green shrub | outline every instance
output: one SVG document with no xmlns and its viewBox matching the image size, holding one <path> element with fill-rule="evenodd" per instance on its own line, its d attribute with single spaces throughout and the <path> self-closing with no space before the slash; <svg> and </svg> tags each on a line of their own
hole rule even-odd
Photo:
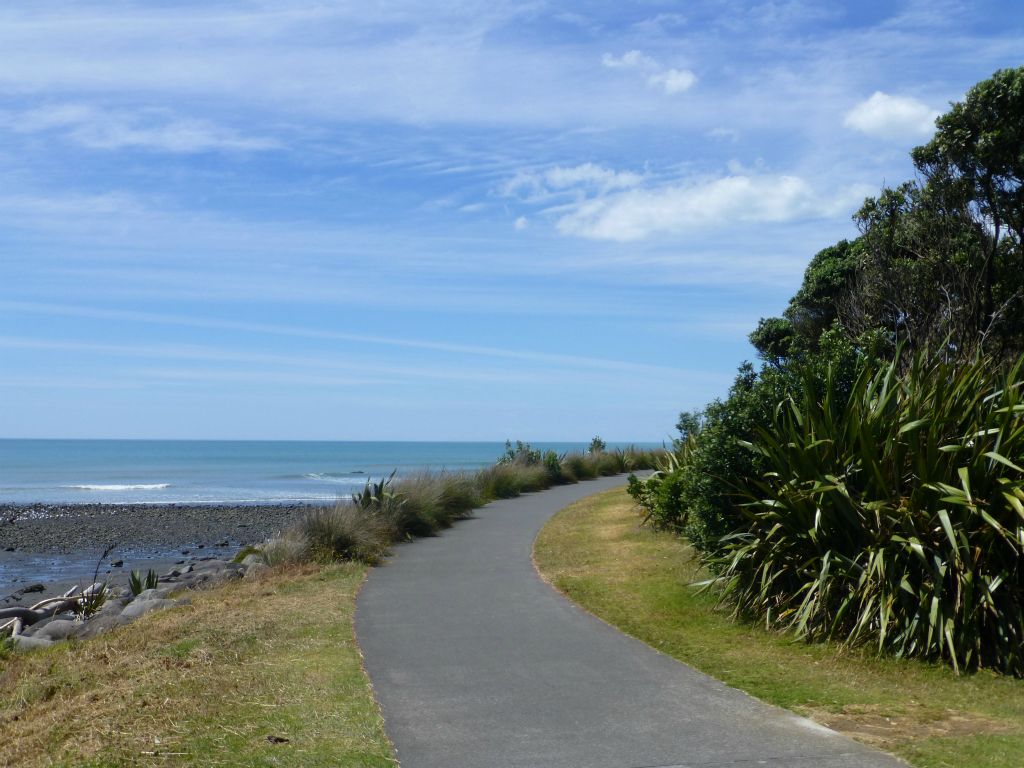
<svg viewBox="0 0 1024 768">
<path fill-rule="evenodd" d="M 958 669 L 989 667 L 1022 676 L 1024 668 L 1024 357 L 1007 374 L 985 361 L 956 367 L 917 355 L 907 373 L 899 375 L 896 366 L 865 366 L 847 397 L 833 396 L 833 381 L 826 378 L 826 395 L 820 398 L 817 378 L 806 376 L 802 393 L 780 403 L 768 428 L 759 430 L 749 447 L 764 471 L 745 491 L 744 524 L 709 560 L 720 573 L 725 598 L 741 612 L 809 639 L 832 638 L 854 644 L 870 643 L 897 655 L 946 660 Z"/>
<path fill-rule="evenodd" d="M 394 483 L 391 490 L 398 513 L 395 526 L 397 537 L 402 538 L 408 536 L 419 537 L 432 535 L 449 523 L 440 503 L 440 486 L 435 477 L 424 472 L 406 476 Z"/>
<path fill-rule="evenodd" d="M 132 570 L 129 577 L 129 588 L 133 596 L 136 596 L 145 590 L 157 588 L 159 581 L 158 575 L 154 570 L 150 569 L 144 578 L 139 570 Z"/>
<path fill-rule="evenodd" d="M 300 540 L 306 543 L 306 553 L 310 559 L 321 562 L 329 562 L 339 560 L 356 560 L 373 563 L 386 553 L 395 534 L 400 504 L 391 502 L 386 505 L 348 503 L 342 502 L 332 507 L 315 508 L 306 512 L 299 523 Z"/>
<path fill-rule="evenodd" d="M 264 562 L 270 567 L 306 562 L 311 559 L 311 552 L 310 543 L 298 527 L 284 532 L 271 538 L 259 547 L 259 552 Z"/>
<path fill-rule="evenodd" d="M 446 473 L 439 475 L 441 485 L 440 502 L 447 514 L 450 521 L 467 517 L 483 503 L 479 488 L 473 475 L 464 472 Z"/>
<path fill-rule="evenodd" d="M 516 441 L 514 447 L 511 440 L 506 440 L 505 447 L 505 451 L 498 459 L 496 463 L 501 464 L 515 464 L 529 466 L 540 464 L 542 460 L 541 451 L 534 449 L 529 444 L 522 441 Z"/>
<path fill-rule="evenodd" d="M 563 467 L 567 473 L 578 480 L 583 480 L 594 479 L 597 475 L 594 466 L 589 462 L 583 454 L 575 453 L 571 453 L 566 456 L 562 462 Z"/>
</svg>

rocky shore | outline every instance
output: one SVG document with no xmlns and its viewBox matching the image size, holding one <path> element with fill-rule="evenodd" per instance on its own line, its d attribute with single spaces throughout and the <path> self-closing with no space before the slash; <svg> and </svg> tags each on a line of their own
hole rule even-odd
<svg viewBox="0 0 1024 768">
<path fill-rule="evenodd" d="M 31 586 L 33 600 L 56 596 L 75 585 L 86 585 L 97 579 L 113 587 L 125 588 L 131 570 L 166 572 L 170 569 L 195 566 L 211 560 L 230 560 L 243 546 L 260 543 L 289 526 L 310 507 L 305 505 L 253 505 L 39 504 L 26 505 L 0 504 L 0 609 L 18 603 L 10 595 Z"/>
<path fill-rule="evenodd" d="M 0 604 L 0 637 L 11 637 L 15 646 L 24 649 L 42 648 L 70 638 L 88 638 L 133 621 L 150 612 L 187 604 L 193 591 L 235 579 L 253 577 L 267 569 L 259 555 L 249 554 L 238 563 L 223 560 L 211 559 L 174 568 L 159 575 L 157 586 L 134 593 L 126 586 L 114 586 L 105 581 L 95 583 L 84 589 L 75 588 L 62 595 L 41 599 L 32 606 L 26 605 L 29 590 L 11 596 Z"/>
<path fill-rule="evenodd" d="M 164 554 L 177 550 L 210 547 L 235 548 L 260 542 L 288 526 L 309 507 L 304 505 L 247 505 L 65 504 L 40 504 L 24 505 L 2 504 L 0 508 L 0 551 L 63 555 L 100 553 L 113 545 L 114 554 L 147 552 Z"/>
</svg>

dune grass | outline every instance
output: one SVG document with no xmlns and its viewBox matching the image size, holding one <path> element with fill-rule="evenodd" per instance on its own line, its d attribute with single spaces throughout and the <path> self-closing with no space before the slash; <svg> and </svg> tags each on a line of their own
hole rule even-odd
<svg viewBox="0 0 1024 768">
<path fill-rule="evenodd" d="M 493 465 L 475 472 L 421 472 L 397 478 L 393 475 L 378 481 L 368 480 L 363 490 L 333 506 L 314 509 L 303 515 L 296 525 L 254 549 L 270 564 L 356 560 L 373 565 L 398 541 L 434 535 L 493 500 L 514 498 L 520 495 L 586 479 L 653 467 L 664 451 L 633 448 L 595 451 L 559 455 L 552 451 L 543 454 L 528 444 L 507 442 L 505 454 Z"/>
<path fill-rule="evenodd" d="M 570 598 L 604 620 L 660 650 L 754 696 L 792 710 L 900 756 L 919 768 L 1017 768 L 1024 763 L 1024 681 L 987 672 L 958 676 L 949 668 L 935 664 L 876 657 L 864 650 L 849 650 L 826 644 L 809 645 L 759 627 L 734 622 L 726 609 L 717 608 L 715 598 L 688 585 L 707 577 L 698 566 L 694 551 L 676 536 L 642 528 L 636 506 L 623 490 L 615 490 L 580 501 L 555 516 L 542 531 L 535 545 L 535 558 L 540 572 Z"/>
<path fill-rule="evenodd" d="M 354 562 L 337 565 L 290 567 L 193 595 L 190 605 L 145 616 L 132 625 L 91 640 L 60 644 L 44 651 L 11 654 L 0 658 L 0 765 L 105 766 L 354 766 L 373 768 L 397 765 L 355 643 L 352 620 L 356 593 L 367 568 Z"/>
</svg>

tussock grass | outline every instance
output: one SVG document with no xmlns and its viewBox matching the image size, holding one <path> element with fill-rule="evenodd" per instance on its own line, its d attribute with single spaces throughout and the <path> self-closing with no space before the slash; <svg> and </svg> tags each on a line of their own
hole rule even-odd
<svg viewBox="0 0 1024 768">
<path fill-rule="evenodd" d="M 159 765 L 164 766 L 344 766 L 374 768 L 396 765 L 355 642 L 352 623 L 355 595 L 366 571 L 364 565 L 350 563 L 321 567 L 310 565 L 273 570 L 258 579 L 247 579 L 194 595 L 190 605 L 147 615 L 134 624 L 92 640 L 64 643 L 44 651 L 14 654 L 0 660 L 0 765 L 109 766 Z M 268 735 L 289 739 L 286 743 L 270 744 Z"/>
<path fill-rule="evenodd" d="M 311 561 L 357 560 L 371 564 L 377 562 L 394 542 L 417 537 L 432 536 L 490 501 L 513 498 L 559 485 L 654 466 L 664 452 L 633 449 L 597 450 L 560 456 L 551 451 L 544 455 L 521 442 L 513 446 L 510 441 L 496 464 L 476 472 L 421 472 L 394 480 L 394 475 L 379 482 L 368 481 L 363 491 L 332 507 L 313 510 L 305 515 L 296 527 L 267 542 L 262 548 L 265 560 L 271 564 Z"/>
<path fill-rule="evenodd" d="M 790 636 L 731 619 L 730 612 L 719 607 L 715 596 L 689 586 L 708 577 L 694 549 L 676 535 L 643 527 L 635 506 L 623 491 L 615 490 L 580 501 L 555 516 L 540 533 L 535 546 L 535 559 L 542 574 L 567 596 L 612 625 L 662 651 L 754 696 L 790 709 L 847 734 L 897 754 L 920 768 L 1016 768 L 1024 763 L 1024 735 L 1018 726 L 1024 719 L 1024 681 L 984 671 L 959 676 L 942 664 L 876 656 L 863 649 L 795 642 Z"/>
<path fill-rule="evenodd" d="M 371 564 L 377 561 L 386 550 L 389 539 L 393 536 L 394 521 L 374 510 L 365 508 L 355 504 L 339 504 L 333 507 L 316 509 L 306 512 L 298 526 L 302 536 L 295 539 L 306 541 L 306 557 L 317 562 L 330 562 L 340 560 L 356 560 Z"/>
</svg>

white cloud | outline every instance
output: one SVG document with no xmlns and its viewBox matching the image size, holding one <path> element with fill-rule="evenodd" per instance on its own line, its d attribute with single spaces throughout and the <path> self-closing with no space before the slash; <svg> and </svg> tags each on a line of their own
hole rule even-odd
<svg viewBox="0 0 1024 768">
<path fill-rule="evenodd" d="M 593 239 L 620 241 L 632 241 L 659 234 L 676 234 L 750 223 L 774 223 L 831 217 L 848 212 L 866 194 L 864 188 L 846 189 L 833 196 L 818 194 L 807 181 L 797 176 L 764 174 L 734 174 L 722 177 L 687 180 L 652 189 L 631 189 L 584 200 L 558 219 L 556 225 L 561 233 Z"/>
<path fill-rule="evenodd" d="M 111 111 L 84 104 L 70 103 L 53 105 L 17 112 L 0 113 L 0 126 L 19 133 L 61 132 L 69 139 L 88 148 L 109 150 L 127 148 L 136 148 L 178 153 L 193 153 L 218 150 L 254 151 L 274 148 L 278 144 L 270 139 L 241 136 L 234 132 L 202 120 L 178 118 L 165 110 L 147 109 L 132 111 Z"/>
<path fill-rule="evenodd" d="M 528 219 L 524 216 L 520 216 L 515 220 L 514 224 L 514 228 L 518 231 L 525 230 L 528 226 Z"/>
<path fill-rule="evenodd" d="M 574 166 L 556 166 L 540 171 L 521 171 L 503 185 L 502 193 L 507 196 L 518 196 L 534 202 L 547 199 L 556 194 L 568 192 L 579 193 L 587 191 L 605 192 L 633 187 L 643 182 L 643 176 L 630 171 L 617 171 L 589 162 Z"/>
<path fill-rule="evenodd" d="M 876 91 L 871 97 L 859 103 L 844 116 L 844 125 L 849 128 L 878 138 L 895 139 L 922 137 L 930 135 L 934 130 L 934 122 L 939 113 L 918 100 L 909 97 L 895 96 Z"/>
<path fill-rule="evenodd" d="M 719 127 L 708 131 L 706 135 L 710 138 L 722 141 L 726 141 L 734 143 L 738 141 L 740 137 L 740 132 L 734 129 Z"/>
<path fill-rule="evenodd" d="M 697 79 L 696 75 L 692 72 L 688 70 L 669 69 L 652 75 L 648 79 L 648 85 L 663 89 L 666 94 L 671 95 L 684 92 L 688 90 L 696 83 Z"/>
<path fill-rule="evenodd" d="M 691 70 L 670 68 L 666 69 L 659 66 L 657 61 L 638 50 L 631 50 L 618 57 L 608 53 L 603 54 L 601 61 L 606 68 L 618 70 L 636 70 L 641 72 L 650 73 L 647 77 L 647 86 L 661 90 L 669 96 L 687 91 L 696 83 L 697 77 Z"/>
<path fill-rule="evenodd" d="M 631 50 L 618 57 L 610 53 L 604 53 L 601 60 L 603 65 L 608 68 L 615 69 L 652 69 L 657 67 L 657 63 L 651 58 L 638 50 Z"/>
</svg>

